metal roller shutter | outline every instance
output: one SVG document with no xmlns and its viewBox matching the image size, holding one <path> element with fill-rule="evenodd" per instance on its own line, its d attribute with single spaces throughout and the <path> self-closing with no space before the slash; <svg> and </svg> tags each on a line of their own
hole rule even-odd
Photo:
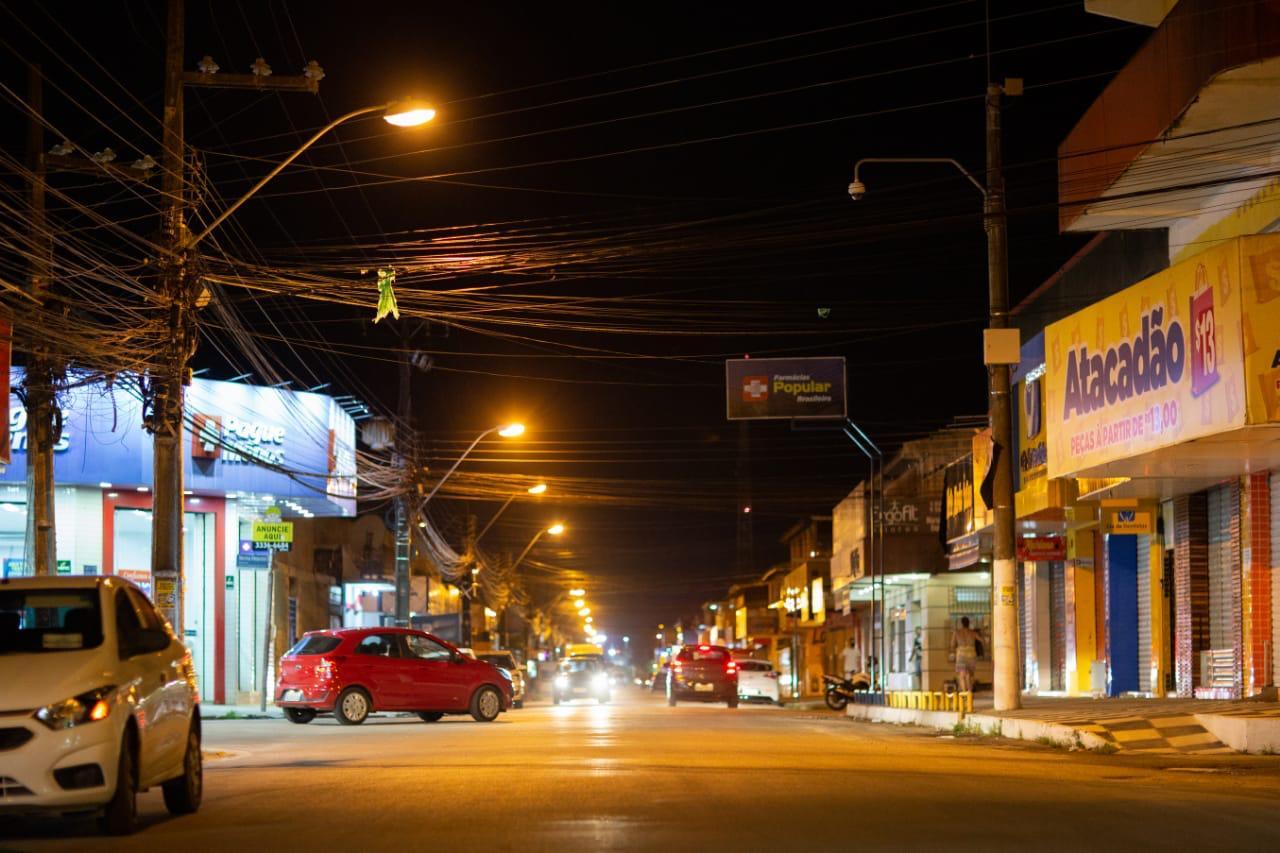
<svg viewBox="0 0 1280 853">
<path fill-rule="evenodd" d="M 1209 586 L 1210 650 L 1230 650 L 1234 644 L 1232 610 L 1233 601 L 1231 558 L 1232 552 L 1231 529 L 1232 514 L 1230 505 L 1232 493 L 1229 487 L 1219 487 L 1208 491 L 1208 562 Z"/>
<path fill-rule="evenodd" d="M 1137 544 L 1138 666 L 1138 688 L 1140 692 L 1152 692 L 1151 677 L 1151 614 L 1150 573 L 1151 535 L 1137 535 Z"/>
<path fill-rule="evenodd" d="M 1055 691 L 1066 690 L 1066 597 L 1065 564 L 1061 562 L 1049 563 L 1051 637 L 1051 689 Z"/>
</svg>

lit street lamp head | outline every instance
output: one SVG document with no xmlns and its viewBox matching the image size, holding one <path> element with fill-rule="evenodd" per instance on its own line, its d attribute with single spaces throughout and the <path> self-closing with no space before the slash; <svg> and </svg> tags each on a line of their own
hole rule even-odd
<svg viewBox="0 0 1280 853">
<path fill-rule="evenodd" d="M 561 534 L 565 531 L 565 526 L 561 523 L 556 523 L 546 529 L 546 533 L 557 536 Z"/>
<path fill-rule="evenodd" d="M 512 438 L 521 436 L 525 431 L 525 426 L 520 423 L 513 423 L 502 427 L 498 430 L 498 434 L 505 438 Z"/>
<path fill-rule="evenodd" d="M 546 483 L 538 483 L 527 490 L 528 494 L 533 495 L 540 495 L 546 492 L 548 487 Z"/>
<path fill-rule="evenodd" d="M 856 201 L 863 197 L 866 192 L 866 186 L 862 181 L 855 179 L 848 185 L 848 192 L 851 198 Z"/>
<path fill-rule="evenodd" d="M 433 120 L 436 115 L 435 109 L 418 102 L 408 101 L 401 101 L 387 104 L 383 116 L 384 120 L 390 124 L 400 127 L 412 127 L 419 126 Z"/>
<path fill-rule="evenodd" d="M 580 588 L 570 589 L 569 594 L 570 596 L 576 598 L 581 598 L 585 596 L 585 590 Z"/>
</svg>

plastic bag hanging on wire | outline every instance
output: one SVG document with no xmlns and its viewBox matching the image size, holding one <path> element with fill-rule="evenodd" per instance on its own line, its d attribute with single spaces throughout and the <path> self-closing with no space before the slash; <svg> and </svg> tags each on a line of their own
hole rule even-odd
<svg viewBox="0 0 1280 853">
<path fill-rule="evenodd" d="M 398 320 L 400 316 L 394 290 L 394 284 L 396 276 L 394 268 L 378 269 L 378 288 L 379 294 L 375 317 L 372 322 L 376 323 L 389 314 L 394 318 Z"/>
</svg>

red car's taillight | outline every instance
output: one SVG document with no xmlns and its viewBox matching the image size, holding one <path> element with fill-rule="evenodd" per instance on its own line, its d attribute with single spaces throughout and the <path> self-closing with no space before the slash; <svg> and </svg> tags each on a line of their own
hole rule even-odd
<svg viewBox="0 0 1280 853">
<path fill-rule="evenodd" d="M 737 663 L 731 660 L 726 663 L 725 668 L 726 674 L 731 675 L 736 675 L 738 671 Z"/>
</svg>

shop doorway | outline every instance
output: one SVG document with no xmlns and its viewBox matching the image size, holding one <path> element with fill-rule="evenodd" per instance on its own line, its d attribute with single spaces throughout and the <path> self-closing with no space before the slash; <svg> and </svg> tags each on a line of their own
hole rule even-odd
<svg viewBox="0 0 1280 853">
<path fill-rule="evenodd" d="M 1139 690 L 1138 536 L 1131 534 L 1107 534 L 1105 538 L 1106 571 L 1105 575 L 1106 595 L 1106 637 L 1107 649 L 1108 695 L 1114 697 Z"/>
<path fill-rule="evenodd" d="M 218 701 L 221 672 L 218 644 L 221 616 L 218 563 L 217 507 L 209 511 L 184 512 L 184 550 L 185 578 L 182 638 L 193 656 L 202 701 Z M 150 597 L 153 593 L 151 564 L 152 516 L 149 496 L 141 496 L 128 500 L 109 500 L 104 509 L 104 565 L 111 573 L 135 583 Z"/>
</svg>

